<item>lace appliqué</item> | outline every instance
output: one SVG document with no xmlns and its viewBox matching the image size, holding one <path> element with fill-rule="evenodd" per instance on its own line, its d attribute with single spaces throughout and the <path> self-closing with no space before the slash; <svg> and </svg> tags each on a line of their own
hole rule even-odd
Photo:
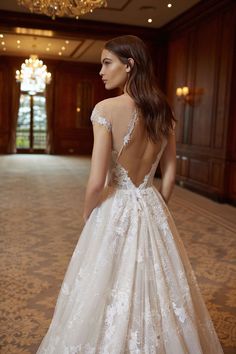
<svg viewBox="0 0 236 354">
<path fill-rule="evenodd" d="M 104 126 L 110 133 L 112 129 L 112 125 L 110 121 L 101 115 L 99 111 L 95 108 L 94 109 L 90 119 L 93 124 L 96 123 L 103 126 Z"/>
<path fill-rule="evenodd" d="M 132 133 L 135 125 L 138 119 L 138 116 L 136 111 L 135 110 L 134 115 L 129 124 L 127 133 L 124 137 L 123 141 L 123 145 L 125 146 L 130 142 L 131 136 Z"/>
</svg>

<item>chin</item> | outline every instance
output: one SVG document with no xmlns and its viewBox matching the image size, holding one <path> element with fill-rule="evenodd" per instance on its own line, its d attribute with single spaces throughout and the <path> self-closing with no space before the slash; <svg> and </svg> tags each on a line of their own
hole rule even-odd
<svg viewBox="0 0 236 354">
<path fill-rule="evenodd" d="M 112 90 L 116 88 L 117 88 L 117 86 L 107 85 L 105 85 L 105 89 L 108 90 Z"/>
</svg>

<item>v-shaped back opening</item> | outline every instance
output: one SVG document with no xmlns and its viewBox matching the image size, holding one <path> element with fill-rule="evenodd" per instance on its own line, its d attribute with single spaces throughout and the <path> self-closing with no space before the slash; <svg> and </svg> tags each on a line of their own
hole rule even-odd
<svg viewBox="0 0 236 354">
<path fill-rule="evenodd" d="M 133 185 L 137 187 L 141 185 L 146 177 L 151 173 L 154 166 L 162 149 L 163 140 L 155 144 L 148 139 L 145 126 L 143 121 L 139 118 L 137 112 L 135 111 L 131 119 L 126 133 L 123 138 L 123 143 L 118 152 L 116 152 L 116 163 L 120 165 L 126 172 Z"/>
</svg>

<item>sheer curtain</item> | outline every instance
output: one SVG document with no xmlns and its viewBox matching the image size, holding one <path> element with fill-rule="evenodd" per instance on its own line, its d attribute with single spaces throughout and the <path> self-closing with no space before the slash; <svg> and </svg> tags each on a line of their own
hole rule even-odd
<svg viewBox="0 0 236 354">
<path fill-rule="evenodd" d="M 11 104 L 10 110 L 11 114 L 11 117 L 10 132 L 7 150 L 8 153 L 16 153 L 16 131 L 17 127 L 18 113 L 20 101 L 20 84 L 17 84 L 15 78 L 15 71 L 13 71 L 10 78 L 11 82 L 10 84 L 11 90 L 10 96 Z"/>
</svg>

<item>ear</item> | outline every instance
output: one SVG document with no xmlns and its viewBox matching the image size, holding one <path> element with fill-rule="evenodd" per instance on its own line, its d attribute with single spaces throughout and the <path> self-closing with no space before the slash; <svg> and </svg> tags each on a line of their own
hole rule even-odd
<svg viewBox="0 0 236 354">
<path fill-rule="evenodd" d="M 128 64 L 126 66 L 126 72 L 130 72 L 134 65 L 134 59 L 132 58 L 128 58 Z"/>
</svg>

